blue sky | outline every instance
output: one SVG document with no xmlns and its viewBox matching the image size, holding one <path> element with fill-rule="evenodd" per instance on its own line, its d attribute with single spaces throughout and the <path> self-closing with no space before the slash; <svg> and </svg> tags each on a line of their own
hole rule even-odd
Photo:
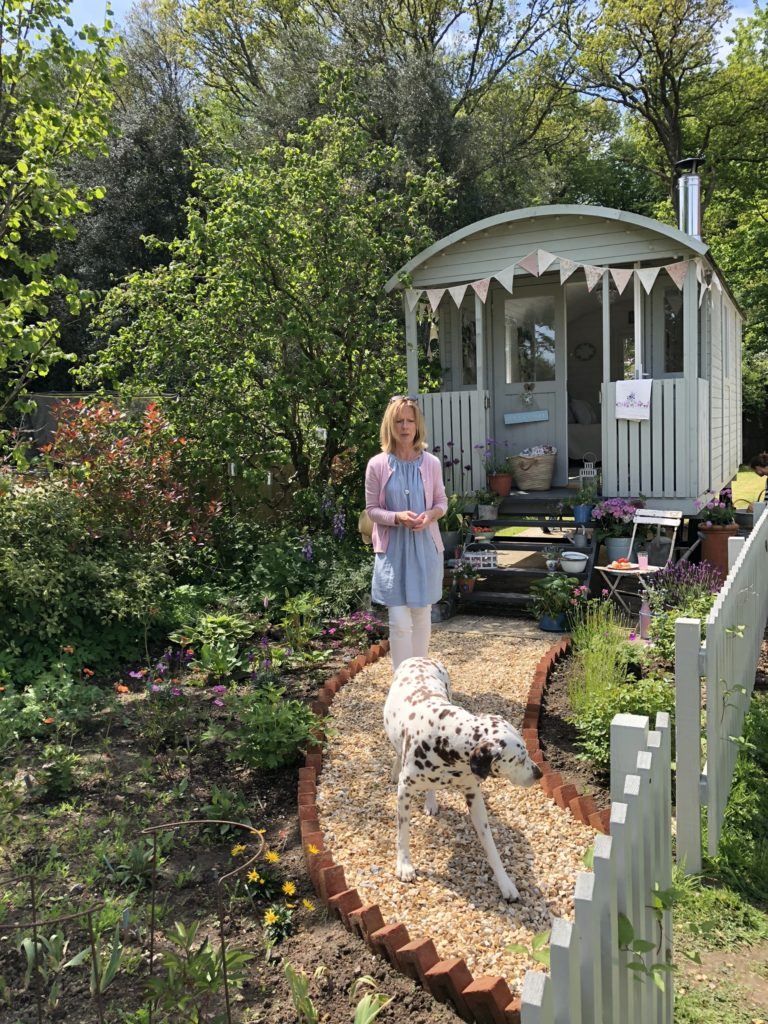
<svg viewBox="0 0 768 1024">
<path fill-rule="evenodd" d="M 70 13 L 76 26 L 79 27 L 87 22 L 99 25 L 103 24 L 107 0 L 70 0 Z M 113 11 L 113 20 L 118 23 L 122 23 L 127 13 L 133 5 L 133 0 L 111 0 L 110 6 Z"/>
</svg>

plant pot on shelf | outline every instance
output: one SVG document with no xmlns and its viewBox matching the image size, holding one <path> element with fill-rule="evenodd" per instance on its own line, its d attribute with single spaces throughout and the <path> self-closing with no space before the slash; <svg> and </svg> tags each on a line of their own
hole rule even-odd
<svg viewBox="0 0 768 1024">
<path fill-rule="evenodd" d="M 508 473 L 493 473 L 488 475 L 488 487 L 501 498 L 508 496 L 511 490 L 513 481 L 512 472 Z"/>
<path fill-rule="evenodd" d="M 475 589 L 476 578 L 466 578 L 464 579 L 459 579 L 458 584 L 459 594 L 469 594 Z"/>
<path fill-rule="evenodd" d="M 498 506 L 496 505 L 478 504 L 478 518 L 481 520 L 492 520 L 498 518 Z"/>
<path fill-rule="evenodd" d="M 572 507 L 574 520 L 577 525 L 590 525 L 592 521 L 592 511 L 595 505 L 589 504 L 577 504 Z"/>
<path fill-rule="evenodd" d="M 539 628 L 544 631 L 553 632 L 567 632 L 567 617 L 566 613 L 560 613 L 559 615 L 553 616 L 545 614 L 541 616 L 538 622 Z"/>
<path fill-rule="evenodd" d="M 459 544 L 461 534 L 459 530 L 447 530 L 441 531 L 441 535 L 446 553 L 448 553 L 449 557 L 453 557 L 455 550 Z"/>
<path fill-rule="evenodd" d="M 728 540 L 739 532 L 739 527 L 737 523 L 706 526 L 700 524 L 698 528 L 702 543 L 701 548 L 702 560 L 706 560 L 719 569 L 725 579 L 728 573 Z"/>
</svg>

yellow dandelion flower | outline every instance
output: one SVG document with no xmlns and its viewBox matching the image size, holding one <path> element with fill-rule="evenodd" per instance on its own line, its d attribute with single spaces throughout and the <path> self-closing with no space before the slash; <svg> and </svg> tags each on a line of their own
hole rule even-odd
<svg viewBox="0 0 768 1024">
<path fill-rule="evenodd" d="M 286 902 L 285 906 L 287 910 L 291 910 L 295 909 L 295 904 Z"/>
<path fill-rule="evenodd" d="M 309 853 L 313 855 L 315 855 L 319 853 L 320 852 L 318 848 L 313 844 L 308 844 L 307 848 Z"/>
<path fill-rule="evenodd" d="M 277 923 L 278 919 L 278 915 L 272 910 L 267 910 L 264 915 L 264 923 L 267 925 L 271 925 Z"/>
<path fill-rule="evenodd" d="M 302 903 L 305 908 L 309 911 L 314 911 L 315 906 L 310 900 L 306 899 L 302 899 Z"/>
<path fill-rule="evenodd" d="M 260 881 L 260 876 L 257 870 L 252 870 L 248 872 L 247 877 L 248 881 L 252 882 L 256 882 Z"/>
<path fill-rule="evenodd" d="M 264 859 L 271 863 L 278 863 L 280 858 L 279 854 L 275 851 L 266 851 Z"/>
<path fill-rule="evenodd" d="M 296 887 L 294 883 L 290 881 L 286 881 L 282 886 L 282 890 L 285 895 L 292 896 L 296 893 Z"/>
<path fill-rule="evenodd" d="M 245 852 L 247 848 L 245 844 L 235 844 L 231 849 L 231 856 L 237 856 Z"/>
<path fill-rule="evenodd" d="M 263 829 L 252 829 L 250 830 L 251 834 L 256 835 L 263 835 L 266 833 L 266 829 L 262 828 Z"/>
</svg>

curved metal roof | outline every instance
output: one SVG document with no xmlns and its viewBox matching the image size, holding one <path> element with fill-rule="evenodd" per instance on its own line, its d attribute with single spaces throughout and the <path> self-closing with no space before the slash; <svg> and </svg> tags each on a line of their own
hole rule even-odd
<svg viewBox="0 0 768 1024">
<path fill-rule="evenodd" d="M 430 258 L 474 234 L 506 224 L 512 224 L 519 221 L 567 216 L 589 217 L 602 220 L 612 220 L 653 232 L 660 235 L 700 256 L 709 252 L 707 244 L 671 226 L 638 214 L 611 208 L 573 204 L 538 206 L 509 211 L 475 222 L 450 234 L 421 252 L 402 267 L 389 279 L 385 286 L 387 293 L 400 285 L 403 274 L 411 273 Z"/>
</svg>

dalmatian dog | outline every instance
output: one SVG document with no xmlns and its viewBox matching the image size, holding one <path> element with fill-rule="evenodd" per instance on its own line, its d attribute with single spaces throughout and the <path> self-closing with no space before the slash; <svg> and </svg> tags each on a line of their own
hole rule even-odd
<svg viewBox="0 0 768 1024">
<path fill-rule="evenodd" d="M 416 792 L 426 792 L 425 813 L 435 815 L 438 810 L 434 787 L 451 785 L 464 793 L 472 821 L 504 900 L 518 900 L 518 890 L 505 871 L 491 833 L 480 785 L 489 776 L 502 777 L 521 787 L 531 787 L 541 776 L 540 768 L 528 757 L 522 737 L 507 721 L 495 715 L 477 717 L 452 702 L 449 676 L 442 663 L 428 658 L 414 657 L 403 661 L 396 671 L 384 707 L 385 730 L 396 754 L 391 777 L 398 784 L 397 877 L 406 882 L 415 880 L 415 870 L 411 861 L 409 839 L 411 799 Z"/>
</svg>

